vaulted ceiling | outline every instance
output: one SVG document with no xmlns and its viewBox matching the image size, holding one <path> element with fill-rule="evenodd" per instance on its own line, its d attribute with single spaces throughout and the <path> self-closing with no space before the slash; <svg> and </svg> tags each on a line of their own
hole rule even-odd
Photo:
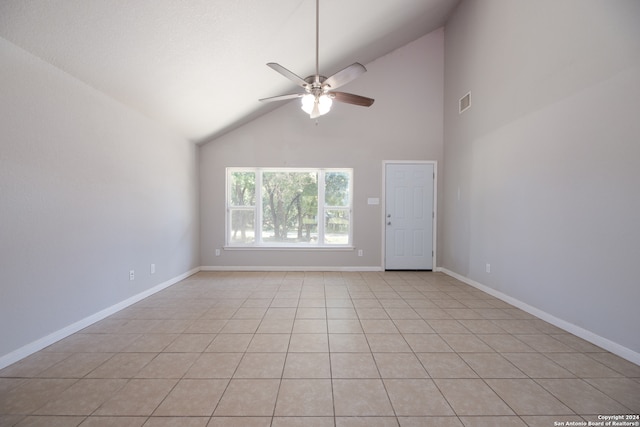
<svg viewBox="0 0 640 427">
<path fill-rule="evenodd" d="M 194 142 L 208 141 L 281 105 L 260 103 L 257 99 L 291 92 L 295 85 L 266 66 L 266 62 L 277 62 L 302 77 L 315 73 L 315 0 L 1 0 L 0 5 L 0 36 L 94 88 L 153 119 L 164 123 Z M 320 72 L 327 76 L 356 61 L 365 64 L 443 25 L 459 0 L 320 0 Z M 393 76 L 389 76 L 389 86 L 394 84 Z"/>
</svg>

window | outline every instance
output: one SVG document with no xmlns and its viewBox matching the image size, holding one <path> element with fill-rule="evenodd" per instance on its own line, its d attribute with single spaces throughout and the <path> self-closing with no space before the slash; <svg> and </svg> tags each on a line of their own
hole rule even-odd
<svg viewBox="0 0 640 427">
<path fill-rule="evenodd" d="M 352 169 L 242 168 L 227 168 L 227 218 L 227 246 L 244 247 L 338 247 L 351 245 L 352 221 Z"/>
</svg>

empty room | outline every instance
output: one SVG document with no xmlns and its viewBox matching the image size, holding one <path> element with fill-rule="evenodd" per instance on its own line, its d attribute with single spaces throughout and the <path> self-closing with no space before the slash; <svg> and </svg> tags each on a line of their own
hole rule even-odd
<svg viewBox="0 0 640 427">
<path fill-rule="evenodd" d="M 0 426 L 247 427 L 321 427 L 640 426 L 640 276 L 636 271 L 640 252 L 640 0 L 128 0 L 0 0 Z"/>
</svg>

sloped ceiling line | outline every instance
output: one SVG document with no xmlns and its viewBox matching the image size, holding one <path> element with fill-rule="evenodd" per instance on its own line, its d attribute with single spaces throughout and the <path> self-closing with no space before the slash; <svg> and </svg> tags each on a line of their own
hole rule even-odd
<svg viewBox="0 0 640 427">
<path fill-rule="evenodd" d="M 65 0 L 54 2 L 47 0 L 3 0 L 0 4 L 0 36 L 124 104 L 173 129 L 196 143 L 207 142 L 279 106 L 260 104 L 257 99 L 293 89 L 288 82 L 266 67 L 267 61 L 282 63 L 301 76 L 312 74 L 315 66 L 315 0 L 309 0 L 238 0 L 231 2 L 224 0 L 103 0 L 99 1 Z M 444 25 L 459 0 L 351 0 L 320 0 L 320 68 L 330 74 L 356 61 L 366 64 Z"/>
</svg>

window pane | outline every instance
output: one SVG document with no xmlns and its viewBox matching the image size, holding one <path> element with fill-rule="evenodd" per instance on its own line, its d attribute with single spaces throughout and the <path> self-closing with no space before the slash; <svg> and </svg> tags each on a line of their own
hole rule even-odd
<svg viewBox="0 0 640 427">
<path fill-rule="evenodd" d="M 333 210 L 327 210 L 325 213 L 325 236 L 324 243 L 327 244 L 336 245 L 340 244 L 345 245 L 349 243 L 349 224 L 350 219 L 348 210 L 340 210 L 337 209 Z"/>
<path fill-rule="evenodd" d="M 273 247 L 290 246 L 345 246 L 350 244 L 351 228 L 351 191 L 352 169 L 332 169 L 256 168 L 229 168 L 227 176 L 227 221 L 228 227 L 226 240 L 229 245 Z"/>
<path fill-rule="evenodd" d="M 231 206 L 255 206 L 255 172 L 231 172 L 231 180 L 229 188 Z"/>
<path fill-rule="evenodd" d="M 262 201 L 263 205 L 262 238 L 264 242 L 312 242 L 317 241 L 317 215 L 318 204 L 317 191 L 317 172 L 264 172 L 262 176 Z"/>
<path fill-rule="evenodd" d="M 255 217 L 254 210 L 242 209 L 231 209 L 231 227 L 229 240 L 231 244 L 249 244 L 255 242 L 255 223 L 254 225 Z"/>
<path fill-rule="evenodd" d="M 349 206 L 350 199 L 349 188 L 350 190 L 349 180 L 350 174 L 347 172 L 341 172 L 338 171 L 334 172 L 326 172 L 325 177 L 325 206 Z"/>
</svg>

